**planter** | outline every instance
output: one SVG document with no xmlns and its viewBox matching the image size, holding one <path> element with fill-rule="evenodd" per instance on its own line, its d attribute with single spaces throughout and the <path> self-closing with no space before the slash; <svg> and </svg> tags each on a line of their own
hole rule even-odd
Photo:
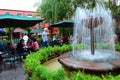
<svg viewBox="0 0 120 80">
<path fill-rule="evenodd" d="M 59 56 L 61 55 L 58 53 L 56 54 L 55 54 L 49 57 L 48 60 L 50 60 Z M 40 61 L 42 65 L 43 63 L 47 61 L 45 60 L 41 60 L 42 61 Z"/>
<path fill-rule="evenodd" d="M 31 70 L 29 71 L 28 72 L 29 77 L 32 77 L 32 71 Z"/>
</svg>

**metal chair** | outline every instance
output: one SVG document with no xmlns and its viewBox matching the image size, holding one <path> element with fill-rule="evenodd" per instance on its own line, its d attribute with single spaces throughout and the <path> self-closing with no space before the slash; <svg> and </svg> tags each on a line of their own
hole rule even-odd
<svg viewBox="0 0 120 80">
<path fill-rule="evenodd" d="M 16 49 L 15 47 L 12 51 L 8 45 L 6 48 L 6 51 L 7 55 L 3 58 L 4 60 L 3 59 L 5 68 L 6 70 L 6 65 L 7 63 L 11 65 L 11 67 L 15 67 L 14 68 L 16 67 L 16 62 L 20 62 L 20 58 L 16 53 Z"/>
</svg>

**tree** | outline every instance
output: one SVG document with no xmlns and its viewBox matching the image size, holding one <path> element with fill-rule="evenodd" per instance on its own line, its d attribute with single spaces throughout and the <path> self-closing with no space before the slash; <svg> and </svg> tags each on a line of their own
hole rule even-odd
<svg viewBox="0 0 120 80">
<path fill-rule="evenodd" d="M 85 7 L 85 6 L 88 2 L 90 5 L 91 1 L 87 0 L 43 0 L 42 3 L 38 9 L 38 13 L 39 11 L 40 13 L 39 12 L 40 16 L 44 17 L 45 20 L 43 21 L 47 22 L 52 23 L 52 24 L 63 20 L 64 19 L 71 19 L 73 16 L 77 6 L 78 6 L 78 4 L 81 6 Z M 62 33 L 62 34 L 66 32 L 67 33 L 71 33 L 71 31 L 67 29 L 60 29 L 60 33 Z"/>
<path fill-rule="evenodd" d="M 71 4 L 71 0 L 43 0 L 42 3 L 38 9 L 39 13 L 40 11 L 41 16 L 45 18 L 45 22 L 55 23 L 56 22 L 63 20 L 64 18 L 68 18 L 69 16 L 67 13 L 67 12 L 70 8 L 68 7 L 72 7 L 69 5 Z"/>
<path fill-rule="evenodd" d="M 89 1 L 91 0 L 42 0 L 42 4 L 39 6 L 38 11 L 39 13 L 40 11 L 40 15 L 45 18 L 45 22 L 55 23 L 56 22 L 60 21 L 64 19 L 71 19 L 73 16 L 77 6 L 80 5 L 78 6 L 86 7 L 86 5 L 94 5 L 92 3 L 94 2 L 95 4 L 95 0 Z"/>
<path fill-rule="evenodd" d="M 112 13 L 112 15 L 114 15 L 115 16 L 120 14 L 120 5 L 117 5 L 115 1 L 115 0 L 112 1 L 110 0 L 109 1 L 104 3 L 106 7 L 110 9 Z"/>
</svg>

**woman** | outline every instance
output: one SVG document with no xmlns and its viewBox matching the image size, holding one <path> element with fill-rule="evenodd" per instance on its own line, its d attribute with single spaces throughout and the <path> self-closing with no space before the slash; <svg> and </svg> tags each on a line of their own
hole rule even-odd
<svg viewBox="0 0 120 80">
<path fill-rule="evenodd" d="M 24 49 L 25 43 L 24 45 L 24 40 L 22 38 L 18 44 L 17 45 L 17 49 L 16 47 L 17 52 L 20 57 L 23 56 L 24 59 L 26 55 Z"/>
<path fill-rule="evenodd" d="M 35 52 L 39 50 L 39 45 L 36 39 L 35 38 L 31 39 L 33 40 L 32 47 L 33 51 L 35 51 Z"/>
</svg>

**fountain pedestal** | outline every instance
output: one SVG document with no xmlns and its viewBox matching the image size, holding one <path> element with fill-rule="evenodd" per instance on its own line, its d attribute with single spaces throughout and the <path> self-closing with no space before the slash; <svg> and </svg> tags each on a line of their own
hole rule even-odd
<svg viewBox="0 0 120 80">
<path fill-rule="evenodd" d="M 118 71 L 119 70 L 120 72 L 120 59 L 114 60 L 110 62 L 98 62 L 86 61 L 82 60 L 84 61 L 80 60 L 78 60 L 74 57 L 72 56 L 72 52 L 67 52 L 69 53 L 66 53 L 62 55 L 58 58 L 58 61 L 66 68 L 70 70 L 82 70 L 86 71 L 99 72 L 97 73 L 104 72 L 112 72 L 117 70 Z M 119 56 L 120 56 L 120 53 L 118 52 L 115 53 Z"/>
</svg>

